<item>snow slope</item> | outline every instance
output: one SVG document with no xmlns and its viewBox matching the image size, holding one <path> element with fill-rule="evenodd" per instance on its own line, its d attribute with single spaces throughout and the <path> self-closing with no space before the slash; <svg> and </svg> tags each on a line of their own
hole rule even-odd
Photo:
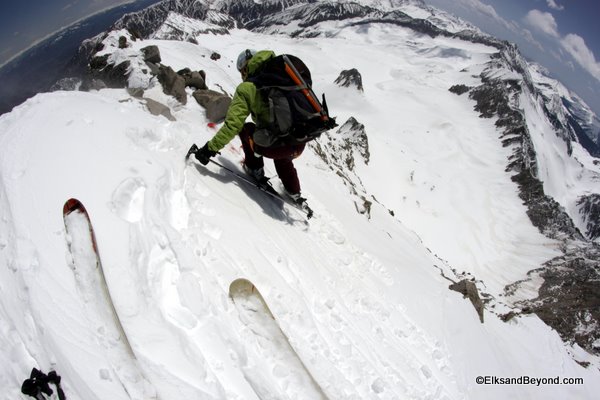
<svg viewBox="0 0 600 400">
<path fill-rule="evenodd" d="M 342 123 L 352 116 L 365 125 L 371 151 L 370 164 L 357 163 L 356 173 L 375 200 L 370 219 L 357 212 L 347 187 L 310 148 L 296 163 L 306 196 L 317 216 L 308 223 L 293 210 L 279 210 L 269 199 L 215 167 L 186 164 L 182 158 L 193 141 L 201 145 L 216 132 L 208 127 L 203 111 L 193 100 L 184 106 L 165 96 L 153 81 L 136 80 L 151 86 L 145 95 L 170 105 L 177 122 L 148 114 L 142 101 L 129 96 L 125 90 L 107 89 L 96 92 L 58 92 L 39 95 L 0 118 L 0 374 L 1 398 L 19 398 L 19 387 L 33 366 L 60 372 L 68 399 L 119 399 L 156 397 L 162 399 L 268 399 L 257 387 L 272 388 L 291 400 L 311 398 L 294 384 L 294 369 L 287 358 L 268 358 L 254 332 L 245 325 L 228 295 L 229 283 L 243 276 L 257 285 L 299 357 L 329 399 L 468 399 L 593 398 L 600 389 L 598 361 L 576 348 L 570 348 L 534 315 L 503 322 L 494 310 L 507 311 L 500 298 L 503 286 L 525 277 L 527 272 L 560 252 L 530 224 L 513 183 L 504 168 L 509 149 L 503 148 L 492 121 L 479 119 L 471 101 L 447 91 L 452 84 L 477 84 L 476 76 L 495 49 L 453 39 L 423 37 L 403 28 L 381 25 L 337 27 L 329 38 L 297 39 L 232 30 L 230 36 L 202 35 L 196 44 L 159 40 L 135 42 L 131 52 L 150 44 L 159 45 L 164 65 L 207 70 L 208 85 L 232 93 L 239 80 L 233 63 L 241 47 L 264 48 L 297 54 L 312 68 L 316 93 L 326 92 L 331 111 Z M 117 360 L 124 355 L 121 339 L 100 325 L 113 323 L 95 311 L 103 298 L 80 290 L 85 268 L 74 269 L 62 215 L 63 204 L 71 197 L 79 198 L 90 214 L 110 293 L 136 358 L 129 374 Z M 464 274 L 474 276 L 492 296 L 483 325 L 469 302 L 447 288 Z M 518 377 L 583 377 L 581 385 L 477 385 L 477 376 Z M 341 70 L 356 67 L 363 74 L 364 94 L 332 84 Z M 242 154 L 236 138 L 217 159 L 231 168 L 240 168 Z M 223 56 L 217 63 L 206 56 L 214 50 Z M 592 366 L 584 368 L 577 361 L 589 361 Z M 84 228 L 68 235 L 83 235 Z"/>
</svg>

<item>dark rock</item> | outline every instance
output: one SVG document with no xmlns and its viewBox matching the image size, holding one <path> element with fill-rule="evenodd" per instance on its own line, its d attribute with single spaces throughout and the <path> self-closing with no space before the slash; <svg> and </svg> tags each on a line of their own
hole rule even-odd
<svg viewBox="0 0 600 400">
<path fill-rule="evenodd" d="M 206 74 L 200 73 L 204 71 L 197 72 L 199 71 L 193 71 L 192 73 L 185 77 L 186 81 L 186 86 L 192 87 L 196 89 L 208 89 L 208 88 L 205 82 L 205 75 Z"/>
<path fill-rule="evenodd" d="M 210 57 L 210 59 L 216 61 L 220 59 L 221 57 L 221 55 L 219 53 L 213 52 Z"/>
<path fill-rule="evenodd" d="M 144 94 L 144 89 L 140 88 L 128 88 L 127 91 L 130 96 L 137 98 L 142 98 Z"/>
<path fill-rule="evenodd" d="M 461 95 L 469 91 L 470 89 L 471 88 L 467 86 L 462 84 L 457 84 L 459 85 L 453 85 L 453 86 L 449 88 L 449 91 L 458 95 Z"/>
<path fill-rule="evenodd" d="M 210 90 L 201 89 L 194 92 L 193 96 L 196 100 L 206 111 L 206 116 L 209 121 L 216 122 L 223 120 L 225 117 L 231 101 L 230 97 L 222 93 Z"/>
<path fill-rule="evenodd" d="M 120 36 L 119 39 L 118 43 L 118 47 L 121 49 L 128 47 L 127 38 L 124 36 Z"/>
<path fill-rule="evenodd" d="M 533 311 L 546 323 L 557 331 L 565 341 L 575 342 L 591 353 L 600 354 L 600 314 L 600 245 L 591 243 L 581 247 L 577 247 L 567 250 L 564 255 L 549 261 L 539 272 L 544 281 L 538 292 L 538 297 L 530 304 Z"/>
<path fill-rule="evenodd" d="M 362 83 L 362 77 L 357 69 L 354 68 L 349 70 L 343 70 L 335 81 L 334 83 L 344 87 L 349 87 L 351 86 L 356 87 L 360 91 L 364 91 Z"/>
<path fill-rule="evenodd" d="M 101 80 L 109 88 L 122 88 L 127 87 L 128 76 L 130 65 L 130 61 L 125 61 L 117 65 L 104 63 L 104 57 L 96 57 L 97 62 L 92 65 L 91 63 L 88 75 L 85 80 L 84 78 L 83 90 L 88 90 L 85 88 L 93 88 L 88 84 L 94 80 Z"/>
<path fill-rule="evenodd" d="M 586 235 L 589 239 L 594 240 L 600 238 L 600 194 L 596 194 L 592 194 L 581 196 L 576 203 L 579 208 L 579 212 L 582 216 L 584 223 L 586 223 Z"/>
<path fill-rule="evenodd" d="M 158 64 L 161 62 L 161 58 L 159 49 L 156 45 L 152 45 L 142 48 L 141 50 L 143 54 L 143 58 L 145 62 L 149 63 Z"/>
<path fill-rule="evenodd" d="M 208 89 L 204 79 L 205 75 L 202 71 L 192 71 L 181 74 L 184 77 L 186 86 L 194 88 L 198 90 L 204 90 Z"/>
<path fill-rule="evenodd" d="M 311 145 L 316 154 L 325 162 L 334 173 L 340 177 L 348 189 L 353 198 L 357 212 L 366 215 L 369 219 L 372 205 L 372 196 L 368 195 L 364 186 L 360 178 L 355 171 L 355 166 L 358 159 L 362 158 L 365 164 L 368 164 L 370 155 L 369 150 L 368 139 L 364 125 L 358 122 L 354 117 L 350 117 L 335 133 L 326 133 L 321 136 L 320 140 L 311 142 Z"/>
<path fill-rule="evenodd" d="M 479 292 L 474 282 L 464 279 L 457 283 L 453 283 L 449 288 L 462 294 L 464 297 L 469 299 L 473 305 L 478 315 L 482 324 L 484 321 L 484 313 L 483 315 L 484 307 L 483 302 L 479 296 Z"/>
<path fill-rule="evenodd" d="M 146 61 L 145 63 L 148 67 L 150 71 L 151 74 L 155 76 L 159 74 L 160 66 L 154 63 Z"/>
<path fill-rule="evenodd" d="M 99 56 L 95 56 L 90 60 L 89 64 L 89 68 L 93 70 L 100 70 L 104 68 L 108 65 L 108 62 L 109 54 L 104 54 L 106 55 Z"/>
<path fill-rule="evenodd" d="M 364 125 L 358 122 L 354 117 L 350 117 L 339 129 L 338 132 L 342 138 L 341 150 L 346 153 L 348 153 L 353 149 L 357 151 L 362 157 L 366 165 L 368 165 L 370 158 L 369 144 L 368 139 Z M 350 170 L 354 169 L 355 162 L 353 156 L 347 156 L 344 163 Z"/>
<path fill-rule="evenodd" d="M 139 31 L 134 29 L 130 29 L 128 28 L 127 30 L 129 34 L 133 41 L 138 41 L 136 40 L 142 39 L 142 37 Z"/>
<path fill-rule="evenodd" d="M 205 76 L 206 76 L 204 71 L 192 71 L 188 68 L 185 68 L 178 71 L 176 73 L 184 78 L 186 83 L 186 87 L 192 87 L 198 90 L 204 90 L 208 89 L 205 83 Z"/>
<path fill-rule="evenodd" d="M 499 316 L 502 321 L 507 322 L 511 320 L 518 315 L 518 313 L 514 311 L 510 311 L 509 313 L 503 314 Z"/>
<path fill-rule="evenodd" d="M 164 117 L 171 121 L 177 120 L 172 115 L 169 107 L 159 102 L 149 98 L 144 98 L 146 107 L 151 114 L 156 115 L 164 116 Z"/>
<path fill-rule="evenodd" d="M 187 104 L 187 94 L 185 90 L 185 79 L 181 76 L 176 73 L 171 67 L 165 66 L 161 66 L 158 73 L 157 77 L 163 88 L 163 91 L 165 94 L 174 96 L 179 102 L 183 104 Z"/>
</svg>

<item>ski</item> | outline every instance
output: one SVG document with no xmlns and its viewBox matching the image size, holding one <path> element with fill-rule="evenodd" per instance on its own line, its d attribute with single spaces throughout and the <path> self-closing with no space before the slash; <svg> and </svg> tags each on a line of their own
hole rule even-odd
<svg viewBox="0 0 600 400">
<path fill-rule="evenodd" d="M 87 210 L 79 200 L 71 198 L 63 205 L 63 217 L 67 240 L 68 249 L 71 255 L 71 264 L 79 290 L 83 293 L 91 293 L 93 297 L 87 299 L 82 295 L 86 308 L 86 312 L 92 324 L 98 324 L 97 332 L 103 332 L 108 337 L 116 339 L 110 348 L 106 349 L 109 361 L 113 364 L 114 372 L 126 393 L 133 399 L 159 399 L 153 385 L 148 381 L 139 365 L 135 354 L 126 334 L 115 307 L 108 287 L 100 258 L 98 245 L 92 224 Z M 103 324 L 105 320 L 113 323 Z"/>
<path fill-rule="evenodd" d="M 259 182 L 249 177 L 231 169 L 214 160 L 210 159 L 210 162 L 218 166 L 227 172 L 233 175 L 244 182 L 257 188 L 271 197 L 291 206 L 303 214 L 308 219 L 312 218 L 314 214 L 312 210 L 305 201 L 299 204 L 294 202 L 274 189 L 272 185 L 267 181 L 263 182 Z M 199 149 L 196 144 L 193 144 L 188 151 L 185 158 L 187 161 L 191 155 L 196 153 Z"/>
<path fill-rule="evenodd" d="M 264 361 L 279 364 L 288 372 L 284 375 L 274 375 L 268 380 L 273 383 L 271 387 L 256 388 L 267 392 L 270 398 L 295 398 L 294 392 L 302 392 L 303 398 L 314 400 L 326 400 L 327 397 L 289 341 L 262 295 L 252 282 L 242 277 L 231 282 L 229 289 L 229 296 L 237 309 L 240 320 L 244 326 L 248 328 L 248 334 L 254 335 L 257 345 L 257 356 Z M 259 395 L 264 394 L 258 389 Z M 248 377 L 252 382 L 252 375 Z M 262 376 L 257 370 L 253 372 L 257 373 Z"/>
</svg>

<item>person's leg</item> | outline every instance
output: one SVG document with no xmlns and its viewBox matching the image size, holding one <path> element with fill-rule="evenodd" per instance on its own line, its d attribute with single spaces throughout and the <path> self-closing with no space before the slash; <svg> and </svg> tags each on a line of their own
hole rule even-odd
<svg viewBox="0 0 600 400">
<path fill-rule="evenodd" d="M 255 125 L 251 123 L 246 123 L 239 134 L 245 158 L 244 163 L 246 167 L 250 170 L 258 170 L 263 168 L 264 164 L 263 157 L 256 156 L 254 148 L 254 144 L 252 140 L 252 134 L 254 133 Z"/>
<path fill-rule="evenodd" d="M 276 171 L 285 189 L 291 194 L 300 194 L 301 189 L 297 173 L 292 160 L 301 155 L 305 147 L 304 143 L 299 145 L 293 145 L 274 148 L 268 148 L 260 149 L 260 153 L 265 157 L 273 159 Z"/>
<path fill-rule="evenodd" d="M 297 172 L 293 164 L 293 160 L 290 158 L 283 158 L 279 159 L 275 159 L 274 162 L 275 168 L 280 179 L 285 189 L 288 193 L 293 194 L 300 193 L 301 189 L 300 184 L 298 177 Z"/>
</svg>

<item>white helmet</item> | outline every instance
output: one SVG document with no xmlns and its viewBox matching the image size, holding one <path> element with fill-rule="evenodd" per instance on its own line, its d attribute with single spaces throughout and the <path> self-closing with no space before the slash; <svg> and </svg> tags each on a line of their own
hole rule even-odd
<svg viewBox="0 0 600 400">
<path fill-rule="evenodd" d="M 248 62 L 257 52 L 256 50 L 250 49 L 246 49 L 239 54 L 236 65 L 239 72 L 240 71 L 246 66 Z"/>
</svg>

